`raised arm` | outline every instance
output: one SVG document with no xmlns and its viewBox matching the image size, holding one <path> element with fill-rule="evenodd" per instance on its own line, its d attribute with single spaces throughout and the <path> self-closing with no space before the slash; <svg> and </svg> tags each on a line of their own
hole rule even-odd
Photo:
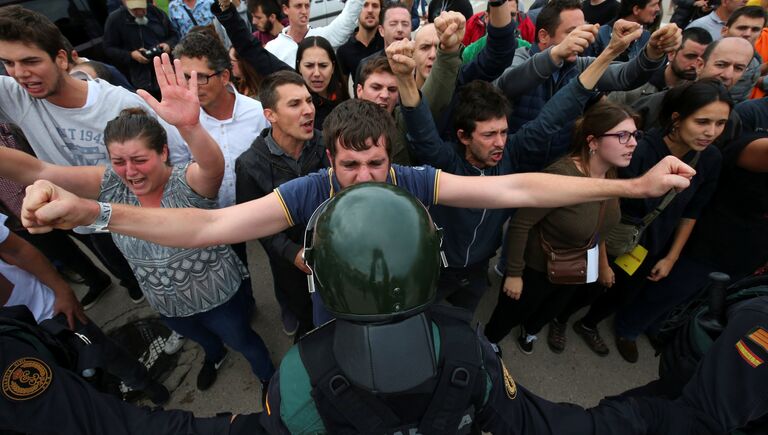
<svg viewBox="0 0 768 435">
<path fill-rule="evenodd" d="M 513 100 L 547 80 L 553 73 L 561 68 L 567 58 L 581 54 L 595 39 L 597 32 L 597 26 L 586 24 L 576 28 L 559 44 L 524 59 L 529 49 L 519 50 L 515 53 L 515 58 L 510 66 L 493 83 L 502 90 L 509 99 Z"/>
<path fill-rule="evenodd" d="M 489 23 L 487 29 L 487 38 L 485 46 L 472 62 L 462 67 L 458 77 L 457 87 L 475 80 L 493 81 L 498 78 L 513 61 L 517 47 L 517 39 L 515 35 L 516 26 L 511 17 L 511 2 L 505 2 L 500 6 L 491 6 L 489 14 Z M 435 19 L 436 28 L 438 23 Z"/>
<path fill-rule="evenodd" d="M 316 29 L 316 35 L 321 36 L 328 40 L 335 50 L 346 42 L 355 30 L 357 23 L 357 19 L 363 7 L 364 0 L 347 0 L 340 14 L 330 23 L 327 26 Z"/>
<path fill-rule="evenodd" d="M 188 184 L 197 193 L 208 198 L 216 198 L 224 173 L 224 158 L 219 146 L 202 126 L 199 122 L 200 107 L 197 92 L 197 77 L 194 71 L 188 83 L 183 73 L 178 59 L 174 61 L 175 70 L 167 54 L 162 54 L 161 58 L 155 57 L 153 61 L 158 82 L 163 99 L 159 102 L 147 92 L 143 90 L 137 91 L 140 95 L 160 117 L 177 128 L 183 139 L 187 142 L 195 161 L 189 165 L 186 176 Z"/>
<path fill-rule="evenodd" d="M 452 172 L 459 163 L 459 157 L 453 149 L 441 139 L 426 103 L 421 97 L 414 76 L 415 62 L 413 58 L 414 48 L 414 42 L 404 40 L 392 43 L 386 50 L 390 65 L 397 79 L 401 105 L 401 113 L 404 118 L 408 134 L 409 147 L 413 155 L 421 162 Z"/>
<path fill-rule="evenodd" d="M 675 157 L 669 156 L 662 160 L 641 177 L 626 180 L 573 177 L 540 173 L 525 173 L 494 177 L 473 177 L 459 176 L 441 172 L 438 184 L 439 196 L 437 202 L 443 205 L 466 208 L 511 208 L 534 207 L 559 207 L 617 197 L 637 198 L 660 197 L 671 189 L 681 190 L 688 187 L 695 171 Z"/>
<path fill-rule="evenodd" d="M 24 152 L 6 147 L 0 147 L 0 176 L 24 185 L 29 185 L 40 179 L 49 180 L 81 196 L 88 198 L 97 198 L 100 190 L 100 185 L 104 171 L 104 167 L 96 166 L 82 166 L 74 167 L 54 165 L 40 160 Z"/>
<path fill-rule="evenodd" d="M 290 227 L 282 204 L 274 192 L 262 198 L 222 209 L 208 210 L 189 208 L 148 208 L 113 204 L 108 229 L 113 232 L 127 235 L 168 246 L 188 248 L 238 243 L 271 235 Z M 79 226 L 93 224 L 99 215 L 99 207 L 96 201 L 83 199 L 43 179 L 28 187 L 22 210 L 22 221 L 31 233 L 44 233 L 54 228 L 69 229 Z"/>
<path fill-rule="evenodd" d="M 258 74 L 265 76 L 281 70 L 293 70 L 293 66 L 287 64 L 265 49 L 261 43 L 248 30 L 234 7 L 231 7 L 231 0 L 220 0 L 212 5 L 211 10 L 226 31 L 232 44 L 241 60 L 250 64 Z"/>
</svg>

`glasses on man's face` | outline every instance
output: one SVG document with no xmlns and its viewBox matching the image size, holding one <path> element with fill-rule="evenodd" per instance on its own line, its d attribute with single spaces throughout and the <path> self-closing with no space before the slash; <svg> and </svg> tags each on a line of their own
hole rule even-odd
<svg viewBox="0 0 768 435">
<path fill-rule="evenodd" d="M 633 132 L 625 131 L 621 131 L 614 133 L 605 133 L 599 137 L 606 137 L 606 136 L 618 138 L 619 144 L 627 144 L 632 136 L 637 141 L 641 140 L 644 134 L 643 130 L 637 130 Z"/>
<path fill-rule="evenodd" d="M 208 83 L 210 78 L 211 78 L 218 75 L 223 71 L 220 71 L 209 74 L 196 73 L 197 81 L 198 85 L 204 85 Z M 187 74 L 184 74 L 184 76 L 187 81 L 191 80 L 191 76 Z"/>
</svg>

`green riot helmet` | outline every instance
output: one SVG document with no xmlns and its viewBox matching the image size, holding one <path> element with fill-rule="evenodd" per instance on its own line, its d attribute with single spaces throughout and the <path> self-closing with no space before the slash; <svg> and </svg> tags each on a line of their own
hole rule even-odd
<svg viewBox="0 0 768 435">
<path fill-rule="evenodd" d="M 313 272 L 314 284 L 328 310 L 337 318 L 365 322 L 377 322 L 410 316 L 424 310 L 435 298 L 441 263 L 441 237 L 425 207 L 406 190 L 383 183 L 364 183 L 347 188 L 318 208 L 310 220 L 305 237 L 305 258 L 307 265 Z"/>
</svg>

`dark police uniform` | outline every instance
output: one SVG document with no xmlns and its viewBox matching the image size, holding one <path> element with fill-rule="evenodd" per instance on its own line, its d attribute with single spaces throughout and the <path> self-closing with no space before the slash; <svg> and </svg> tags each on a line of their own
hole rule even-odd
<svg viewBox="0 0 768 435">
<path fill-rule="evenodd" d="M 516 383 L 486 340 L 475 332 L 465 322 L 464 327 L 472 333 L 475 346 L 481 350 L 478 376 L 474 385 L 481 387 L 482 393 L 476 403 L 470 403 L 466 411 L 457 415 L 457 425 L 453 430 L 435 431 L 421 426 L 421 413 L 410 420 L 396 421 L 395 426 L 376 433 L 409 434 L 444 433 L 469 433 L 473 427 L 497 434 L 657 434 L 703 434 L 714 433 L 706 416 L 683 403 L 651 398 L 614 398 L 603 400 L 599 406 L 587 410 L 575 405 L 553 403 L 538 397 Z M 338 415 L 323 415 L 324 405 L 319 403 L 302 356 L 301 343 L 289 350 L 271 383 L 264 412 L 261 417 L 262 424 L 270 434 L 291 434 L 341 433 L 355 423 L 346 422 Z M 430 391 L 423 394 L 398 394 L 380 395 L 387 407 L 398 416 L 429 408 L 436 391 Z M 333 333 L 322 333 L 332 327 L 337 320 L 304 337 L 302 341 L 321 341 L 316 345 L 327 350 L 333 347 Z M 436 352 L 440 353 L 440 348 L 447 338 L 443 333 L 447 316 L 435 316 L 431 310 Z M 440 354 L 440 369 L 453 363 Z M 469 387 L 466 394 L 472 394 L 473 387 Z M 439 397 L 437 402 L 444 402 L 446 397 Z"/>
<path fill-rule="evenodd" d="M 683 389 L 680 401 L 688 406 L 694 407 L 713 417 L 717 422 L 716 432 L 726 433 L 735 429 L 744 427 L 747 423 L 768 415 L 768 296 L 763 296 L 741 302 L 729 308 L 727 326 L 700 362 L 693 377 Z"/>
<path fill-rule="evenodd" d="M 51 345 L 57 342 L 49 337 L 43 342 L 40 328 L 30 325 L 24 326 L 24 322 L 15 322 L 0 316 L 0 432 L 7 430 L 37 435 L 44 434 L 107 434 L 111 435 L 150 434 L 208 435 L 237 433 L 238 423 L 245 423 L 250 419 L 238 417 L 231 426 L 229 416 L 206 418 L 197 418 L 190 412 L 173 410 L 169 411 L 155 410 L 126 403 L 110 395 L 100 392 L 65 366 L 72 366 L 76 357 L 71 350 Z M 258 429 L 246 433 L 259 434 Z"/>
</svg>

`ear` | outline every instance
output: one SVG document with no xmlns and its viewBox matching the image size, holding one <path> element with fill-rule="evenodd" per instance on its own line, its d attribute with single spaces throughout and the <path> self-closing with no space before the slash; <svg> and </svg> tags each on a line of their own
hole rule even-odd
<svg viewBox="0 0 768 435">
<path fill-rule="evenodd" d="M 704 65 L 704 60 L 700 57 L 698 57 L 696 61 L 696 69 L 697 75 L 698 77 L 701 73 L 703 69 Z"/>
<path fill-rule="evenodd" d="M 456 133 L 459 140 L 463 145 L 468 146 L 471 144 L 471 135 L 466 135 L 464 130 L 462 129 L 458 129 Z"/>
<path fill-rule="evenodd" d="M 358 83 L 356 89 L 356 94 L 360 99 L 359 95 L 360 96 L 363 90 L 363 85 Z"/>
<path fill-rule="evenodd" d="M 597 138 L 593 135 L 588 135 L 586 138 L 586 142 L 588 146 L 590 149 L 598 147 L 597 146 Z M 595 146 L 593 147 L 592 145 L 594 142 Z"/>
<path fill-rule="evenodd" d="M 727 26 L 723 26 L 720 31 L 722 37 L 726 37 L 728 33 L 729 29 L 729 27 Z"/>
<path fill-rule="evenodd" d="M 226 69 L 222 71 L 221 76 L 222 79 L 225 84 L 229 83 L 231 78 L 231 71 L 228 69 Z"/>
<path fill-rule="evenodd" d="M 669 62 L 673 61 L 677 53 L 677 50 L 672 52 L 667 53 L 667 57 L 668 61 Z"/>
<path fill-rule="evenodd" d="M 673 128 L 675 128 L 679 127 L 680 114 L 677 112 L 673 112 L 671 115 L 671 119 Z"/>
<path fill-rule="evenodd" d="M 54 62 L 60 70 L 67 71 L 69 68 L 74 67 L 74 63 L 70 66 L 66 51 L 64 49 L 60 49 L 54 58 Z"/>
<path fill-rule="evenodd" d="M 161 154 L 161 159 L 164 164 L 169 165 L 170 165 L 169 156 L 169 149 L 167 144 L 163 145 L 163 150 Z"/>
<path fill-rule="evenodd" d="M 325 150 L 327 158 L 330 163 L 332 168 L 336 167 L 335 166 L 335 164 L 333 158 L 329 149 L 327 149 Z"/>
<path fill-rule="evenodd" d="M 269 124 L 274 124 L 277 122 L 278 118 L 277 114 L 273 110 L 268 108 L 264 108 L 263 111 L 265 118 L 271 123 Z"/>
<path fill-rule="evenodd" d="M 284 15 L 288 15 L 287 14 L 289 10 L 289 5 L 284 4 L 283 6 L 282 4 L 282 11 Z"/>
<path fill-rule="evenodd" d="M 548 47 L 550 43 L 550 38 L 548 32 L 544 29 L 540 29 L 538 32 L 538 38 L 539 44 L 544 45 L 542 46 Z"/>
<path fill-rule="evenodd" d="M 636 16 L 640 14 L 639 13 L 643 9 L 637 6 L 633 6 L 632 9 L 632 14 Z"/>
</svg>

